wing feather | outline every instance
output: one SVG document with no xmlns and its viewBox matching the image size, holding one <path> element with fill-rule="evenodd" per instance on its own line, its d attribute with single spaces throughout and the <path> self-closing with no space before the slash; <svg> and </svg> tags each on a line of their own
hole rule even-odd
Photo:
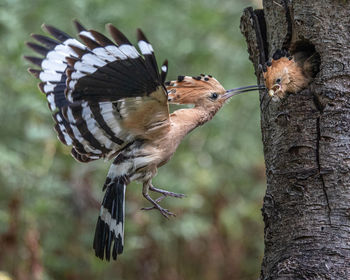
<svg viewBox="0 0 350 280">
<path fill-rule="evenodd" d="M 64 144 L 73 146 L 71 153 L 73 157 L 82 162 L 86 162 L 104 157 L 108 157 L 121 149 L 137 138 L 153 138 L 169 128 L 169 114 L 167 100 L 167 92 L 164 86 L 164 82 L 167 71 L 167 62 L 165 62 L 159 71 L 152 47 L 142 32 L 138 30 L 138 43 L 141 55 L 130 42 L 125 35 L 112 25 L 106 25 L 115 43 L 99 32 L 87 29 L 77 21 L 74 21 L 82 43 L 54 27 L 45 24 L 42 28 L 52 35 L 55 39 L 41 35 L 35 34 L 31 36 L 39 43 L 26 43 L 30 48 L 43 57 L 29 56 L 25 58 L 42 69 L 28 69 L 32 74 L 42 80 L 38 87 L 46 96 L 56 124 L 55 128 L 59 138 Z"/>
</svg>

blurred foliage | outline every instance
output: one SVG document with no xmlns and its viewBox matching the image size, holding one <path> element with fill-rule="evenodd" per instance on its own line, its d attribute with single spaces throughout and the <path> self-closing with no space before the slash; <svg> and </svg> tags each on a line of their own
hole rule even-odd
<svg viewBox="0 0 350 280">
<path fill-rule="evenodd" d="M 263 251 L 263 226 L 260 212 L 265 182 L 260 130 L 258 94 L 250 93 L 235 97 L 212 121 L 188 135 L 170 162 L 159 170 L 159 174 L 154 181 L 155 186 L 187 194 L 186 198 L 180 200 L 168 198 L 162 204 L 176 213 L 177 217 L 167 221 L 157 212 L 141 212 L 140 208 L 148 205 L 142 196 L 140 185 L 132 183 L 127 189 L 126 216 L 126 243 L 124 252 L 116 262 L 102 262 L 94 256 L 92 245 L 95 223 L 98 215 L 99 203 L 103 195 L 101 191 L 109 166 L 109 162 L 77 163 L 70 155 L 69 148 L 58 142 L 45 98 L 36 87 L 36 80 L 25 71 L 29 65 L 23 59 L 23 55 L 33 53 L 23 45 L 31 33 L 41 33 L 40 26 L 44 21 L 74 35 L 72 19 L 77 18 L 87 27 L 103 31 L 105 23 L 112 22 L 135 43 L 135 29 L 140 26 L 153 44 L 159 63 L 168 57 L 170 67 L 169 80 L 179 75 L 213 74 L 227 89 L 256 83 L 252 67 L 248 59 L 245 42 L 239 30 L 239 21 L 243 8 L 251 5 L 258 7 L 259 1 L 189 0 L 136 0 L 132 1 L 110 0 L 62 0 L 58 1 L 38 0 L 0 0 L 0 186 L 0 279 L 209 279 L 257 279 Z"/>
</svg>

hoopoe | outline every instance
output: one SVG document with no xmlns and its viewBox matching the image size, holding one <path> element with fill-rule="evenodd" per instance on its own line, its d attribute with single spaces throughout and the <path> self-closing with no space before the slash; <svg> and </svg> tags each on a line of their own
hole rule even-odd
<svg viewBox="0 0 350 280">
<path fill-rule="evenodd" d="M 298 92 L 307 87 L 319 70 L 319 63 L 320 59 L 318 54 L 315 52 L 310 53 L 303 51 L 296 52 L 292 57 L 286 50 L 278 50 L 273 54 L 273 59 L 266 63 L 263 68 L 264 73 L 263 74 L 266 86 L 269 95 L 273 101 L 277 101 L 285 97 L 287 93 L 293 93 Z"/>
<path fill-rule="evenodd" d="M 164 217 L 175 216 L 170 211 L 160 206 L 159 202 L 168 196 L 180 198 L 185 195 L 156 188 L 152 184 L 152 178 L 157 174 L 157 168 L 168 162 L 186 134 L 211 119 L 229 98 L 237 94 L 248 91 L 257 90 L 260 86 L 250 86 L 226 91 L 216 79 L 209 75 L 201 75 L 197 77 L 179 76 L 177 80 L 165 83 L 168 67 L 167 60 L 163 63 L 159 72 L 152 46 L 139 28 L 137 32 L 139 52 L 119 30 L 110 24 L 106 26 L 116 44 L 97 31 L 85 29 L 78 21 L 74 22 L 82 42 L 51 26 L 43 25 L 43 29 L 52 35 L 55 39 L 36 34 L 31 36 L 41 44 L 27 42 L 28 46 L 44 58 L 28 57 L 25 58 L 42 69 L 27 69 L 35 76 L 40 79 L 39 88 L 46 96 L 56 124 L 55 129 L 61 142 L 72 147 L 71 154 L 78 161 L 87 162 L 103 158 L 113 160 L 103 187 L 105 193 L 98 218 L 93 245 L 96 256 L 102 259 L 117 259 L 117 255 L 122 253 L 124 245 L 125 193 L 127 185 L 133 180 L 143 183 L 142 195 L 153 205 L 143 210 L 158 209 Z M 181 104 L 194 104 L 193 108 L 177 110 L 170 114 L 168 103 Z M 149 195 L 150 191 L 161 194 L 160 198 L 154 199 Z"/>
</svg>

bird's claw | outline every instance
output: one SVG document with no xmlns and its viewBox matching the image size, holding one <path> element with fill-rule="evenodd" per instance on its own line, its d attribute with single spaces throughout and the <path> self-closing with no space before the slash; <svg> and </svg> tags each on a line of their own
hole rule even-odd
<svg viewBox="0 0 350 280">
<path fill-rule="evenodd" d="M 151 184 L 144 184 L 143 194 L 146 199 L 153 204 L 153 205 L 154 206 L 141 208 L 141 210 L 146 210 L 144 211 L 156 209 L 160 211 L 160 212 L 165 218 L 169 219 L 170 216 L 176 216 L 175 214 L 166 209 L 161 207 L 159 204 L 163 199 L 169 196 L 171 197 L 182 198 L 185 196 L 184 194 L 172 192 L 156 188 Z M 149 196 L 148 191 L 149 190 L 155 192 L 157 192 L 161 194 L 161 196 L 154 200 Z"/>
<path fill-rule="evenodd" d="M 171 212 L 167 209 L 161 207 L 158 203 L 163 200 L 166 196 L 164 195 L 158 198 L 154 201 L 154 206 L 150 207 L 145 207 L 140 209 L 146 211 L 150 210 L 155 209 L 159 210 L 162 215 L 166 218 L 169 219 L 169 216 L 175 216 L 177 215 Z"/>
</svg>

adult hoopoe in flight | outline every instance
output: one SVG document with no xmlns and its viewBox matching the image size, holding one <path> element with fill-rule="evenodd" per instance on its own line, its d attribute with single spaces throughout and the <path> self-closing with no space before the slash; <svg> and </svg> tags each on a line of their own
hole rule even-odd
<svg viewBox="0 0 350 280">
<path fill-rule="evenodd" d="M 55 39 L 35 34 L 31 36 L 41 44 L 27 42 L 29 47 L 44 57 L 25 57 L 32 63 L 40 67 L 40 70 L 29 69 L 30 73 L 40 79 L 39 88 L 46 96 L 56 124 L 55 129 L 61 142 L 72 147 L 71 154 L 77 161 L 86 162 L 103 158 L 113 160 L 103 187 L 105 193 L 97 223 L 93 246 L 97 257 L 110 260 L 110 254 L 115 259 L 122 253 L 124 244 L 124 215 L 126 186 L 132 181 L 136 180 L 143 183 L 143 196 L 153 205 L 143 210 L 158 209 L 163 216 L 175 215 L 160 206 L 159 202 L 167 196 L 182 197 L 183 195 L 156 188 L 152 184 L 152 178 L 157 174 L 157 168 L 165 164 L 171 158 L 184 136 L 198 126 L 210 120 L 230 97 L 242 92 L 257 90 L 260 86 L 250 86 L 226 91 L 214 77 L 202 75 L 197 77 L 179 76 L 177 80 L 165 83 L 168 68 L 166 60 L 159 71 L 153 49 L 141 30 L 137 30 L 139 52 L 120 31 L 110 24 L 107 27 L 115 43 L 97 31 L 87 30 L 75 20 L 81 42 L 72 38 L 63 32 L 51 26 L 43 25 L 44 29 L 50 33 Z M 185 104 L 193 104 L 194 108 L 178 110 L 171 114 L 169 113 L 168 103 Z M 155 200 L 149 196 L 149 191 L 160 193 L 160 197 Z"/>
</svg>

